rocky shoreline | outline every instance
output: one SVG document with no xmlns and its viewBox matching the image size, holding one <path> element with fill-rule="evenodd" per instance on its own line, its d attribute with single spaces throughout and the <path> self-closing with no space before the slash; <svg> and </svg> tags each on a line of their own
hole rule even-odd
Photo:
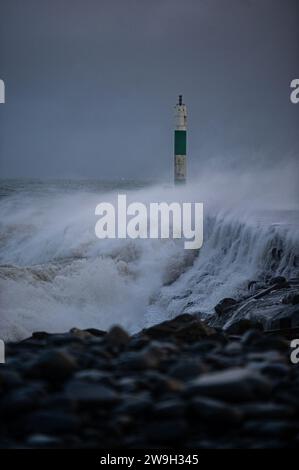
<svg viewBox="0 0 299 470">
<path fill-rule="evenodd" d="M 0 448 L 148 448 L 190 448 L 203 449 L 226 448 L 291 448 L 299 445 L 299 368 L 290 361 L 290 341 L 283 336 L 268 334 L 248 320 L 234 325 L 234 330 L 224 330 L 201 321 L 199 315 L 183 314 L 176 318 L 144 330 L 131 336 L 117 325 L 107 332 L 94 329 L 84 330 L 74 329 L 64 334 L 51 334 L 38 332 L 22 342 L 7 344 L 6 364 L 0 366 Z M 221 311 L 215 316 L 220 323 Z"/>
</svg>

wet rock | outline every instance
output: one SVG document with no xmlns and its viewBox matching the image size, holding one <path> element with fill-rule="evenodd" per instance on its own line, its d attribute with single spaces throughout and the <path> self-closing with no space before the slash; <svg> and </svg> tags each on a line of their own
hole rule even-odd
<svg viewBox="0 0 299 470">
<path fill-rule="evenodd" d="M 253 362 L 270 363 L 285 363 L 285 358 L 280 351 L 273 350 L 269 350 L 263 351 L 258 350 L 250 352 L 249 352 L 247 356 L 249 363 Z"/>
<path fill-rule="evenodd" d="M 212 369 L 210 368 L 215 369 L 219 371 L 224 369 L 228 369 L 234 367 L 235 359 L 236 358 L 226 356 L 222 353 L 220 354 L 211 353 L 207 355 L 204 357 L 205 363 L 209 370 Z M 237 361 L 235 362 L 239 362 L 237 357 Z"/>
<path fill-rule="evenodd" d="M 288 286 L 288 282 L 286 278 L 283 276 L 278 276 L 271 278 L 269 281 L 269 285 L 273 286 L 275 285 L 279 288 L 287 287 Z"/>
<path fill-rule="evenodd" d="M 191 382 L 190 383 L 187 389 L 187 393 L 192 396 L 201 395 L 222 399 L 226 401 L 232 401 L 239 402 L 251 400 L 259 396 L 266 396 L 270 394 L 271 390 L 271 383 L 264 378 L 258 373 L 253 370 L 246 368 L 235 368 L 219 372 L 217 372 L 206 374 Z"/>
<path fill-rule="evenodd" d="M 241 339 L 241 343 L 245 346 L 253 346 L 256 342 L 257 341 L 261 339 L 262 335 L 261 331 L 260 331 L 256 329 L 250 329 L 244 333 Z"/>
<path fill-rule="evenodd" d="M 250 321 L 252 320 L 244 319 L 244 318 L 235 321 L 229 324 L 229 325 L 226 329 L 225 327 L 225 332 L 230 335 L 242 335 L 248 331 L 249 330 L 255 330 L 262 331 L 263 327 L 261 323 Z"/>
<path fill-rule="evenodd" d="M 241 342 L 233 341 L 226 345 L 224 349 L 224 353 L 231 356 L 240 356 L 241 353 L 242 355 L 242 344 L 239 343 Z"/>
<path fill-rule="evenodd" d="M 215 425 L 216 423 L 226 425 L 230 424 L 231 425 L 239 424 L 243 420 L 243 415 L 241 411 L 235 407 L 231 406 L 224 402 L 218 400 L 201 397 L 196 397 L 191 401 L 190 405 L 190 409 L 193 418 L 198 419 L 198 418 L 206 422 L 211 426 Z"/>
<path fill-rule="evenodd" d="M 237 302 L 235 299 L 231 298 L 223 298 L 215 307 L 215 312 L 219 315 L 221 315 L 227 312 L 238 303 Z"/>
<path fill-rule="evenodd" d="M 159 360 L 156 354 L 149 350 L 144 350 L 140 351 L 133 351 L 127 352 L 122 355 L 118 361 L 118 367 L 124 370 L 130 370 L 135 371 L 149 369 L 153 368 L 157 368 L 159 364 Z"/>
<path fill-rule="evenodd" d="M 283 404 L 259 402 L 260 403 L 250 403 L 246 404 L 241 407 L 242 412 L 245 418 L 254 419 L 254 420 L 258 419 L 265 420 L 282 419 L 289 418 L 293 417 L 295 413 L 293 407 Z"/>
<path fill-rule="evenodd" d="M 240 335 L 240 328 L 230 334 L 206 326 L 197 315 L 184 314 L 174 319 L 144 330 L 130 338 L 121 328 L 112 328 L 108 334 L 92 334 L 91 330 L 79 330 L 72 333 L 50 335 L 39 331 L 27 341 L 7 345 L 7 364 L 0 368 L 0 447 L 51 448 L 100 448 L 130 447 L 153 448 L 177 448 L 191 445 L 200 448 L 241 448 L 286 447 L 295 443 L 299 432 L 298 421 L 299 374 L 296 367 L 291 365 L 289 342 L 252 328 L 253 322 L 247 323 L 245 332 Z M 296 311 L 296 306 L 281 306 L 281 292 L 273 290 L 273 301 L 277 307 Z M 264 299 L 253 302 L 255 307 L 269 301 Z M 219 324 L 227 319 L 214 315 Z"/>
<path fill-rule="evenodd" d="M 84 381 L 78 380 L 73 380 L 66 385 L 65 390 L 66 397 L 71 401 L 79 404 L 84 406 L 105 405 L 112 405 L 120 401 L 120 396 L 111 388 L 107 386 L 93 383 L 89 383 Z"/>
<path fill-rule="evenodd" d="M 50 335 L 47 340 L 47 345 L 54 347 L 52 348 L 58 347 L 65 348 L 69 346 L 77 345 L 81 345 L 84 341 L 80 336 L 74 335 L 69 333 L 67 334 L 58 334 Z"/>
<path fill-rule="evenodd" d="M 198 342 L 194 343 L 189 347 L 189 351 L 193 353 L 198 354 L 204 355 L 211 352 L 216 353 L 220 351 L 222 346 L 226 344 L 226 342 L 222 343 L 216 339 L 214 339 L 216 335 L 213 335 L 211 339 L 207 340 L 202 340 Z"/>
<path fill-rule="evenodd" d="M 249 367 L 255 368 L 255 370 L 257 370 L 265 376 L 267 376 L 273 382 L 277 383 L 277 382 L 285 380 L 290 374 L 290 369 L 287 365 L 279 363 L 275 364 L 276 363 L 271 363 L 264 361 L 266 362 L 255 363 L 253 362 L 249 364 Z"/>
<path fill-rule="evenodd" d="M 137 391 L 138 389 L 139 391 L 139 383 L 138 378 L 134 377 L 135 376 L 131 377 L 123 376 L 124 377 L 120 377 L 118 381 L 118 389 L 120 390 L 124 393 L 132 393 Z"/>
<path fill-rule="evenodd" d="M 145 393 L 143 394 L 135 395 L 131 395 L 124 397 L 123 401 L 115 410 L 115 414 L 118 415 L 122 414 L 129 415 L 138 416 L 142 415 L 142 416 L 150 413 L 153 407 L 153 402 L 149 394 Z"/>
<path fill-rule="evenodd" d="M 185 420 L 180 418 L 175 419 L 166 419 L 156 420 L 150 421 L 147 425 L 146 430 L 146 435 L 150 443 L 157 444 L 166 444 L 178 442 L 181 446 L 183 440 L 186 436 L 188 432 L 188 426 Z"/>
<path fill-rule="evenodd" d="M 84 341 L 85 340 L 90 340 L 93 335 L 89 332 L 87 330 L 83 330 L 76 328 L 72 328 L 70 331 L 70 333 L 71 335 L 80 339 Z"/>
<path fill-rule="evenodd" d="M 243 432 L 257 436 L 276 438 L 283 438 L 288 439 L 291 435 L 295 433 L 298 428 L 294 423 L 283 420 L 269 420 L 264 422 L 252 420 L 245 423 L 244 425 Z"/>
<path fill-rule="evenodd" d="M 256 350 L 266 351 L 269 350 L 288 351 L 289 349 L 289 342 L 283 338 L 279 336 L 274 336 L 270 335 L 272 336 L 264 336 L 255 342 L 255 346 Z"/>
<path fill-rule="evenodd" d="M 36 383 L 38 384 L 30 384 L 12 391 L 3 397 L 0 404 L 0 415 L 8 417 L 18 416 L 19 414 L 31 411 L 39 407 L 42 399 L 44 398 L 45 394 L 44 388 L 42 384 Z"/>
<path fill-rule="evenodd" d="M 282 303 L 285 304 L 298 305 L 299 303 L 299 293 L 292 293 L 285 295 L 282 299 Z"/>
<path fill-rule="evenodd" d="M 130 342 L 130 350 L 140 350 L 147 346 L 150 342 L 150 338 L 148 337 L 144 334 L 140 335 L 142 336 L 138 335 L 132 336 Z"/>
<path fill-rule="evenodd" d="M 26 440 L 26 446 L 34 448 L 49 448 L 53 447 L 56 448 L 61 446 L 63 442 L 60 438 L 54 436 L 43 434 L 31 434 Z"/>
<path fill-rule="evenodd" d="M 214 334 L 215 330 L 209 327 L 199 320 L 196 315 L 186 314 L 182 314 L 172 320 L 164 322 L 160 324 L 149 328 L 143 331 L 148 337 L 161 340 L 165 339 L 167 340 L 174 339 L 185 342 L 190 343 L 200 340 Z"/>
<path fill-rule="evenodd" d="M 0 390 L 2 389 L 5 391 L 21 386 L 23 383 L 22 379 L 19 373 L 16 371 L 3 368 L 3 370 L 1 367 L 0 372 Z"/>
<path fill-rule="evenodd" d="M 63 381 L 68 379 L 77 369 L 77 363 L 75 359 L 67 352 L 60 350 L 51 350 L 45 352 L 41 354 L 33 364 L 28 369 L 26 375 L 32 378 L 39 378 L 51 381 Z"/>
<path fill-rule="evenodd" d="M 105 336 L 106 336 L 107 332 L 105 331 L 94 328 L 89 328 L 85 330 L 84 331 L 90 334 L 94 337 L 97 337 L 101 338 Z"/>
<path fill-rule="evenodd" d="M 70 412 L 74 411 L 75 407 L 73 405 L 63 392 L 64 391 L 60 391 L 55 393 L 51 393 L 49 394 L 42 400 L 41 404 L 41 408 L 44 410 L 50 410 L 52 409 Z"/>
<path fill-rule="evenodd" d="M 156 404 L 153 410 L 153 414 L 159 417 L 160 418 L 168 418 L 170 417 L 177 418 L 185 416 L 186 406 L 183 400 L 177 399 L 167 399 L 169 400 L 162 401 Z"/>
<path fill-rule="evenodd" d="M 76 431 L 79 427 L 80 422 L 76 417 L 68 413 L 61 411 L 50 410 L 52 411 L 36 411 L 29 415 L 26 421 L 26 427 L 27 431 L 31 433 L 54 434 L 60 434 L 72 432 Z"/>
<path fill-rule="evenodd" d="M 107 384 L 112 383 L 112 380 L 111 373 L 107 371 L 103 371 L 95 369 L 87 369 L 75 373 L 73 379 L 74 377 L 74 380 L 91 382 L 92 383 L 98 383 Z"/>
<path fill-rule="evenodd" d="M 170 394 L 178 394 L 182 392 L 185 387 L 182 381 L 178 380 L 160 372 L 152 370 L 149 370 L 144 373 L 141 383 L 144 385 L 142 386 L 149 389 L 155 393 L 160 395 L 165 393 Z"/>
<path fill-rule="evenodd" d="M 42 332 L 38 331 L 39 332 L 33 332 L 32 337 L 33 339 L 42 340 L 46 340 L 51 336 L 50 334 L 46 332 Z"/>
<path fill-rule="evenodd" d="M 110 347 L 117 348 L 122 348 L 126 347 L 129 343 L 130 341 L 130 337 L 126 331 L 122 328 L 118 326 L 113 326 L 109 331 L 105 337 L 105 341 Z"/>
<path fill-rule="evenodd" d="M 180 380 L 185 381 L 198 377 L 201 373 L 206 372 L 206 368 L 198 360 L 194 359 L 183 359 L 169 369 L 169 375 Z"/>
</svg>

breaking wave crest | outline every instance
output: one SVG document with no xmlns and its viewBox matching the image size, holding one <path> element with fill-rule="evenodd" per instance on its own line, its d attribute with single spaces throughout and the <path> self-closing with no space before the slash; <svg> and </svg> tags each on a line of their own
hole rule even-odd
<svg viewBox="0 0 299 470">
<path fill-rule="evenodd" d="M 215 304 L 223 297 L 244 295 L 249 281 L 280 273 L 289 277 L 298 275 L 299 265 L 298 238 L 298 224 L 289 223 L 297 217 L 297 213 L 256 214 L 222 213 L 211 207 L 205 211 L 204 244 L 200 252 L 184 250 L 182 240 L 99 240 L 95 237 L 94 228 L 96 220 L 94 210 L 100 200 L 115 200 L 114 192 L 102 194 L 80 190 L 76 192 L 14 193 L 0 201 L 1 234 L 0 239 L 0 282 L 1 298 L 0 337 L 6 340 L 22 339 L 38 329 L 51 332 L 64 331 L 75 326 L 81 328 L 96 327 L 105 329 L 118 322 L 131 331 L 136 331 L 146 324 L 165 319 L 182 312 L 194 312 L 211 313 Z M 172 189 L 148 188 L 130 191 L 130 198 L 137 201 L 176 200 Z M 190 194 L 176 193 L 177 197 L 190 201 Z M 271 220 L 281 220 L 281 223 L 272 224 Z"/>
</svg>

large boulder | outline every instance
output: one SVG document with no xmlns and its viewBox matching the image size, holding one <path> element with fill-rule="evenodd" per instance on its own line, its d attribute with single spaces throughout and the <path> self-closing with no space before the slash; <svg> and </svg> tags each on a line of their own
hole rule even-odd
<svg viewBox="0 0 299 470">
<path fill-rule="evenodd" d="M 187 391 L 188 394 L 194 397 L 198 395 L 215 398 L 230 402 L 242 402 L 255 399 L 261 397 L 269 396 L 272 390 L 270 382 L 260 374 L 254 370 L 249 368 L 233 368 L 222 371 L 205 374 L 190 382 Z"/>
<path fill-rule="evenodd" d="M 215 312 L 219 315 L 221 315 L 227 312 L 233 308 L 237 303 L 237 302 L 235 299 L 231 298 L 223 298 L 215 307 Z"/>
<path fill-rule="evenodd" d="M 282 303 L 285 304 L 298 305 L 299 303 L 299 292 L 295 292 L 297 293 L 292 293 L 285 295 L 282 299 Z"/>
<path fill-rule="evenodd" d="M 171 320 L 153 326 L 147 329 L 143 330 L 143 334 L 153 339 L 166 340 L 171 339 L 189 343 L 195 342 L 212 335 L 215 334 L 215 330 L 209 327 L 200 320 L 197 315 L 186 314 L 182 314 Z"/>
<path fill-rule="evenodd" d="M 225 330 L 226 333 L 230 335 L 242 335 L 246 332 L 250 330 L 257 330 L 262 331 L 263 327 L 262 323 L 243 318 L 241 318 L 231 323 Z"/>
</svg>

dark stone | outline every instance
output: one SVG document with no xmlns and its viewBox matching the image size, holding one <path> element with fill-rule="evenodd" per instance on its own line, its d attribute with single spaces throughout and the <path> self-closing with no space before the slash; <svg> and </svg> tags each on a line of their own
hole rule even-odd
<svg viewBox="0 0 299 470">
<path fill-rule="evenodd" d="M 270 335 L 272 336 L 264 336 L 257 340 L 254 345 L 257 351 L 258 350 L 265 351 L 269 350 L 288 351 L 289 349 L 289 342 L 285 339 L 279 336 L 275 336 Z"/>
<path fill-rule="evenodd" d="M 290 418 L 294 416 L 294 408 L 287 405 L 268 402 L 261 402 L 257 403 L 250 403 L 242 405 L 241 409 L 245 417 L 251 419 L 272 420 Z"/>
<path fill-rule="evenodd" d="M 53 409 L 58 410 L 70 412 L 74 410 L 74 406 L 73 405 L 63 392 L 64 391 L 59 391 L 59 392 L 48 394 L 46 398 L 42 400 L 41 405 L 42 409 L 45 410 L 49 410 Z"/>
<path fill-rule="evenodd" d="M 135 335 L 131 337 L 129 345 L 131 350 L 140 350 L 147 346 L 150 342 L 150 338 L 145 335 Z"/>
<path fill-rule="evenodd" d="M 102 337 L 106 336 L 107 332 L 105 331 L 94 328 L 89 328 L 85 330 L 83 330 L 95 337 Z"/>
<path fill-rule="evenodd" d="M 248 331 L 249 330 L 255 330 L 262 331 L 263 327 L 261 323 L 250 321 L 252 320 L 244 319 L 239 319 L 229 325 L 225 330 L 226 333 L 230 335 L 242 335 Z"/>
<path fill-rule="evenodd" d="M 6 391 L 17 387 L 20 387 L 23 383 L 22 379 L 20 375 L 17 371 L 6 369 L 8 368 L 0 368 L 0 390 L 1 388 Z"/>
<path fill-rule="evenodd" d="M 283 420 L 269 420 L 264 422 L 252 420 L 245 423 L 244 425 L 243 432 L 249 434 L 256 436 L 278 438 L 283 438 L 288 439 L 291 435 L 295 433 L 298 428 L 294 423 Z"/>
<path fill-rule="evenodd" d="M 113 327 L 108 334 L 92 334 L 91 330 L 77 330 L 64 334 L 35 333 L 26 341 L 8 344 L 6 350 L 7 362 L 0 370 L 0 447 L 49 448 L 181 448 L 242 448 L 291 447 L 298 442 L 298 412 L 299 376 L 297 368 L 291 364 L 289 341 L 254 328 L 255 322 L 246 323 L 246 331 L 240 332 L 245 327 L 244 323 L 229 335 L 221 330 L 207 327 L 197 314 L 184 314 L 174 319 L 152 327 L 130 337 L 121 328 Z M 283 307 L 280 302 L 280 292 L 272 292 L 276 307 L 296 311 L 296 306 Z M 211 315 L 210 324 L 227 322 L 228 316 Z M 268 304 L 268 300 L 262 300 L 259 309 Z"/>
<path fill-rule="evenodd" d="M 128 370 L 141 370 L 141 371 L 146 369 L 157 368 L 159 364 L 159 360 L 156 355 L 149 350 L 143 350 L 141 351 L 132 351 L 122 354 L 118 361 L 118 365 L 121 369 Z"/>
<path fill-rule="evenodd" d="M 290 377 L 291 370 L 290 372 L 290 367 L 285 364 L 281 363 L 270 363 L 264 362 L 266 363 L 261 363 L 258 369 L 262 374 L 267 376 L 272 380 L 285 380 L 289 375 Z"/>
<path fill-rule="evenodd" d="M 218 340 L 214 339 L 215 335 L 213 335 L 211 339 L 207 340 L 202 340 L 199 342 L 194 343 L 190 346 L 189 351 L 196 353 L 205 355 L 205 354 L 213 352 L 214 353 L 220 351 L 221 347 L 227 343 L 225 343 L 221 344 Z"/>
<path fill-rule="evenodd" d="M 288 304 L 295 305 L 299 304 L 299 293 L 291 293 L 293 294 L 288 294 L 283 297 L 282 299 L 282 303 L 284 304 Z"/>
<path fill-rule="evenodd" d="M 64 348 L 68 346 L 81 345 L 84 341 L 78 336 L 68 333 L 66 334 L 54 334 L 49 336 L 47 340 L 47 345 L 49 345 L 53 347 L 60 347 Z"/>
<path fill-rule="evenodd" d="M 237 302 L 235 299 L 231 298 L 223 298 L 215 307 L 215 312 L 219 315 L 221 315 L 227 312 L 238 303 Z"/>
<path fill-rule="evenodd" d="M 107 386 L 93 383 L 89 383 L 84 381 L 78 380 L 73 380 L 67 384 L 65 388 L 66 397 L 70 400 L 74 402 L 84 406 L 105 405 L 112 405 L 119 402 L 120 398 L 118 394 L 111 388 Z"/>
<path fill-rule="evenodd" d="M 183 417 L 185 414 L 186 406 L 183 400 L 177 399 L 169 399 L 157 403 L 154 408 L 153 410 L 153 414 L 159 416 L 159 418 L 167 418 L 171 417 L 176 418 Z"/>
<path fill-rule="evenodd" d="M 80 339 L 84 341 L 87 340 L 91 339 L 93 335 L 88 331 L 87 330 L 83 330 L 76 328 L 72 328 L 70 331 L 70 333 L 71 335 Z"/>
<path fill-rule="evenodd" d="M 156 444 L 166 444 L 178 442 L 182 446 L 182 440 L 186 436 L 188 432 L 188 428 L 187 424 L 185 420 L 181 418 L 174 419 L 168 418 L 170 419 L 163 419 L 150 421 L 147 425 L 145 430 L 147 438 L 151 443 Z"/>
<path fill-rule="evenodd" d="M 185 342 L 190 343 L 198 341 L 211 335 L 216 331 L 202 323 L 196 315 L 186 314 L 182 314 L 172 320 L 164 322 L 149 328 L 142 332 L 151 338 L 163 340 L 164 339 L 168 340 L 174 339 Z"/>
<path fill-rule="evenodd" d="M 70 414 L 60 411 L 51 410 L 49 411 L 37 411 L 29 415 L 26 421 L 26 426 L 27 432 L 31 433 L 54 434 L 59 434 L 70 433 L 76 431 L 79 427 L 80 422 L 76 417 Z"/>
<path fill-rule="evenodd" d="M 17 389 L 12 391 L 4 396 L 1 401 L 0 408 L 0 414 L 4 416 L 17 416 L 21 413 L 23 413 L 34 410 L 40 405 L 42 399 L 45 395 L 43 384 L 31 384 Z"/>
<path fill-rule="evenodd" d="M 124 398 L 123 402 L 115 408 L 115 414 L 118 415 L 123 414 L 136 416 L 148 414 L 152 410 L 153 406 L 153 402 L 148 393 L 136 395 L 130 395 Z"/>
<path fill-rule="evenodd" d="M 197 397 L 192 400 L 190 404 L 191 418 L 203 420 L 212 426 L 216 423 L 221 424 L 227 425 L 228 424 L 232 425 L 239 424 L 242 420 L 243 416 L 242 412 L 235 407 L 231 406 L 224 402 L 218 400 L 201 397 Z"/>
<path fill-rule="evenodd" d="M 31 434 L 26 440 L 26 445 L 30 448 L 56 448 L 61 446 L 63 441 L 59 438 L 58 437 L 44 434 Z"/>
<path fill-rule="evenodd" d="M 182 359 L 168 371 L 170 376 L 184 381 L 192 379 L 196 377 L 207 370 L 205 368 L 197 359 Z"/>
<path fill-rule="evenodd" d="M 37 331 L 39 332 L 33 332 L 32 337 L 33 339 L 42 340 L 47 340 L 50 336 L 50 334 L 46 332 L 41 332 Z"/>
<path fill-rule="evenodd" d="M 64 351 L 60 350 L 51 350 L 45 352 L 41 354 L 33 364 L 28 369 L 26 374 L 28 377 L 39 378 L 51 381 L 63 381 L 68 379 L 77 369 L 77 363 L 75 359 L 68 353 Z"/>
<path fill-rule="evenodd" d="M 113 326 L 110 330 L 105 337 L 105 341 L 109 346 L 117 348 L 122 348 L 127 346 L 130 341 L 130 337 L 126 331 L 122 328 L 118 326 Z"/>
<path fill-rule="evenodd" d="M 185 387 L 183 383 L 179 380 L 168 376 L 168 375 L 162 373 L 154 370 L 146 370 L 141 381 L 141 382 L 145 388 L 152 390 L 156 394 L 178 394 L 183 391 Z"/>
<path fill-rule="evenodd" d="M 242 345 L 240 342 L 236 341 L 232 341 L 225 346 L 224 351 L 225 354 L 231 356 L 236 356 L 240 357 L 240 356 L 242 353 Z"/>
<path fill-rule="evenodd" d="M 260 339 L 262 335 L 261 331 L 260 331 L 256 329 L 250 329 L 244 333 L 242 337 L 241 342 L 244 346 L 253 346 L 256 342 L 256 341 L 260 340 Z"/>
<path fill-rule="evenodd" d="M 191 382 L 189 384 L 187 388 L 187 394 L 192 396 L 199 395 L 209 396 L 215 398 L 219 398 L 225 401 L 234 401 L 239 402 L 251 400 L 260 396 L 268 396 L 271 392 L 272 387 L 269 381 L 264 378 L 257 372 L 248 368 L 235 368 L 217 372 L 206 374 Z"/>
<path fill-rule="evenodd" d="M 284 287 L 288 285 L 288 283 L 287 279 L 283 276 L 278 276 L 271 278 L 269 281 L 269 285 L 276 285 L 280 287 Z"/>
<path fill-rule="evenodd" d="M 113 383 L 113 378 L 110 371 L 103 371 L 96 369 L 85 369 L 74 374 L 74 380 L 83 381 L 94 383 L 108 384 L 108 385 Z"/>
</svg>

